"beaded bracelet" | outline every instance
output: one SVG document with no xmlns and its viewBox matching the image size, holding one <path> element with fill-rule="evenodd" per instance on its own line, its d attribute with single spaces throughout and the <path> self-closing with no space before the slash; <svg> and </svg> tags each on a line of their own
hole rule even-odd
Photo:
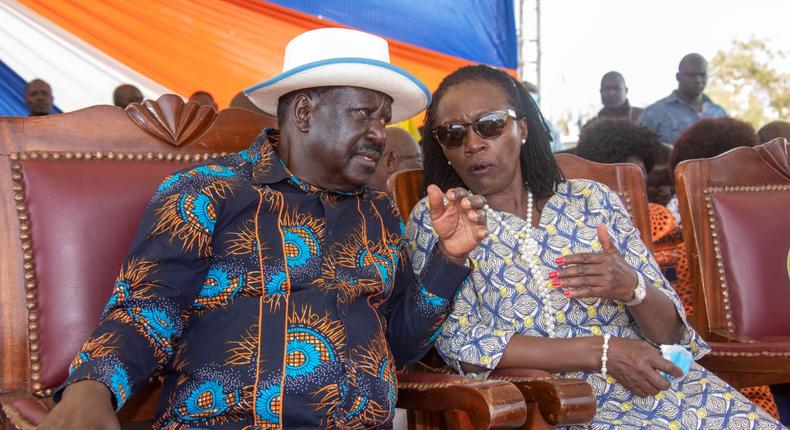
<svg viewBox="0 0 790 430">
<path fill-rule="evenodd" d="M 608 356 L 609 342 L 611 335 L 607 333 L 603 335 L 603 345 L 601 359 L 601 372 L 603 379 L 607 378 L 607 366 Z"/>
</svg>

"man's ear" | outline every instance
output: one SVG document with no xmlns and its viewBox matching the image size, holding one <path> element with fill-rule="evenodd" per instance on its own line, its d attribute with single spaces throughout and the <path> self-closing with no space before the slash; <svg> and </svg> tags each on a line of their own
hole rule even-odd
<svg viewBox="0 0 790 430">
<path fill-rule="evenodd" d="M 388 173 L 391 174 L 397 171 L 401 160 L 399 154 L 394 151 L 388 151 L 384 154 L 384 158 L 385 168 Z"/>
<path fill-rule="evenodd" d="M 676 81 L 678 81 L 679 83 L 680 79 L 680 73 L 676 73 L 675 78 L 676 76 Z"/>
<path fill-rule="evenodd" d="M 315 103 L 308 93 L 304 92 L 300 92 L 294 96 L 290 109 L 290 113 L 293 123 L 297 129 L 305 133 L 309 132 L 311 115 L 315 107 Z"/>
</svg>

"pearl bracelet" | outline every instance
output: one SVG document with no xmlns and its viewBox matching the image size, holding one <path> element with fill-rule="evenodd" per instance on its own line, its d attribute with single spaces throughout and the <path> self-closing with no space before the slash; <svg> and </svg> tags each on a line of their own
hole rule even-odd
<svg viewBox="0 0 790 430">
<path fill-rule="evenodd" d="M 601 372 L 603 379 L 607 378 L 607 366 L 608 356 L 609 342 L 611 335 L 607 333 L 603 335 L 603 345 L 601 359 Z"/>
</svg>

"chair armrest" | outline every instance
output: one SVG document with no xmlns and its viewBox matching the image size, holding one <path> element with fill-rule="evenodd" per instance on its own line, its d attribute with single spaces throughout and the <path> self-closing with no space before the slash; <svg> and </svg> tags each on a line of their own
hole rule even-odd
<svg viewBox="0 0 790 430">
<path fill-rule="evenodd" d="M 591 385 L 584 380 L 559 378 L 545 371 L 534 369 L 504 369 L 492 371 L 490 378 L 511 382 L 520 390 L 527 403 L 536 403 L 545 423 L 556 426 L 560 425 L 581 424 L 590 422 L 594 416 L 597 408 L 595 395 Z"/>
<path fill-rule="evenodd" d="M 522 394 L 513 384 L 505 381 L 483 381 L 471 379 L 456 375 L 417 373 L 403 373 L 398 376 L 398 407 L 414 410 L 438 412 L 463 411 L 473 423 L 475 429 L 504 428 L 519 428 L 527 421 L 527 411 Z"/>
<path fill-rule="evenodd" d="M 5 393 L 0 396 L 0 405 L 2 405 L 2 423 L 12 430 L 34 430 L 37 425 L 41 423 L 51 409 L 51 402 L 47 399 L 36 398 L 29 393 Z"/>
</svg>

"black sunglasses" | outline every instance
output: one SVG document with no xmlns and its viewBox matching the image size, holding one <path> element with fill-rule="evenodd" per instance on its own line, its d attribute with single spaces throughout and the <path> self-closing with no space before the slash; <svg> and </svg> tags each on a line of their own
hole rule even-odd
<svg viewBox="0 0 790 430">
<path fill-rule="evenodd" d="M 467 128 L 470 126 L 479 137 L 486 139 L 493 139 L 500 136 L 504 133 L 508 118 L 517 119 L 515 111 L 511 109 L 489 112 L 481 115 L 471 123 L 451 123 L 447 125 L 437 127 L 432 130 L 433 137 L 443 146 L 447 148 L 454 148 L 463 145 L 465 139 L 467 134 Z"/>
</svg>

